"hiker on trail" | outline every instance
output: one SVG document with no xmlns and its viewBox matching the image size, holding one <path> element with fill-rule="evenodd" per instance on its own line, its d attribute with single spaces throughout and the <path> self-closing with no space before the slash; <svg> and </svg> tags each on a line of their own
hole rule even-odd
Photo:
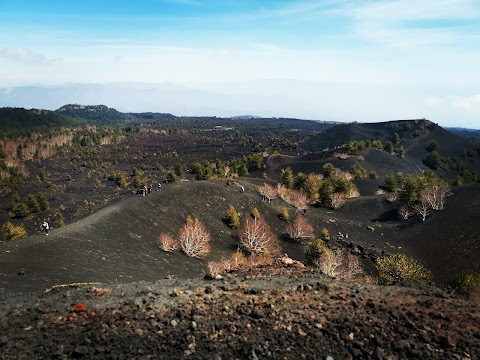
<svg viewBox="0 0 480 360">
<path fill-rule="evenodd" d="M 132 191 L 132 195 L 136 195 L 137 193 L 137 189 L 134 188 Z"/>
<path fill-rule="evenodd" d="M 45 219 L 41 225 L 41 226 L 45 231 L 46 235 L 48 236 L 49 232 L 49 225 L 47 221 L 46 223 Z"/>
<path fill-rule="evenodd" d="M 159 181 L 157 191 L 161 191 L 161 187 L 162 187 L 161 183 Z"/>
<path fill-rule="evenodd" d="M 153 184 L 150 184 L 148 190 L 148 194 L 151 194 L 153 190 Z"/>
<path fill-rule="evenodd" d="M 144 197 L 147 193 L 147 187 L 148 186 L 144 185 L 143 190 L 143 195 Z"/>
<path fill-rule="evenodd" d="M 243 193 L 245 192 L 245 190 L 244 186 L 240 186 L 240 192 Z"/>
</svg>

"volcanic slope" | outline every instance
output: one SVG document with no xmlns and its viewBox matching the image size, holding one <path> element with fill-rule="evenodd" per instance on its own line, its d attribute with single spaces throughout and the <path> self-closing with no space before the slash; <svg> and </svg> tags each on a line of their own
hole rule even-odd
<svg viewBox="0 0 480 360">
<path fill-rule="evenodd" d="M 404 120 L 376 123 L 354 123 L 337 125 L 309 139 L 300 146 L 304 149 L 313 153 L 304 158 L 297 159 L 301 163 L 307 160 L 312 164 L 312 159 L 320 162 L 330 160 L 334 152 L 333 150 L 327 151 L 323 150 L 335 148 L 337 152 L 345 151 L 344 146 L 350 141 L 360 140 L 365 141 L 374 139 L 379 140 L 384 144 L 388 141 L 392 142 L 397 150 L 402 146 L 405 152 L 404 158 L 368 147 L 358 154 L 363 156 L 361 163 L 354 158 L 343 162 L 339 159 L 335 159 L 336 163 L 343 164 L 343 168 L 355 165 L 360 166 L 369 171 L 375 170 L 381 177 L 390 172 L 418 173 L 431 169 L 422 162 L 428 155 L 426 148 L 431 141 L 435 141 L 438 146 L 438 153 L 445 158 L 449 157 L 464 161 L 467 168 L 480 173 L 480 162 L 466 161 L 462 158 L 464 149 L 472 147 L 469 143 L 434 123 L 428 120 L 421 119 L 419 120 Z M 451 172 L 439 170 L 436 172 L 449 178 L 455 175 Z"/>
<path fill-rule="evenodd" d="M 58 284 L 78 282 L 128 282 L 142 280 L 154 280 L 173 274 L 181 278 L 202 277 L 207 271 L 207 260 L 219 260 L 223 256 L 229 257 L 237 248 L 239 244 L 235 238 L 237 231 L 232 231 L 221 221 L 230 204 L 246 218 L 255 207 L 266 217 L 274 232 L 281 233 L 285 223 L 278 220 L 277 215 L 286 204 L 280 201 L 270 204 L 263 203 L 256 189 L 257 181 L 231 180 L 229 187 L 224 180 L 182 182 L 164 185 L 161 192 L 155 191 L 148 196 L 130 195 L 124 200 L 104 208 L 76 222 L 61 228 L 51 230 L 49 236 L 41 233 L 15 241 L 0 243 L 0 287 L 5 291 L 34 291 Z M 181 253 L 166 253 L 160 249 L 157 240 L 161 231 L 176 236 L 188 215 L 200 218 L 212 235 L 212 253 L 204 260 L 192 259 Z M 301 257 L 304 251 L 300 246 L 285 242 L 284 250 L 293 256 Z M 244 186 L 246 192 L 240 193 L 240 186 Z M 293 216 L 294 208 L 289 211 Z"/>
</svg>

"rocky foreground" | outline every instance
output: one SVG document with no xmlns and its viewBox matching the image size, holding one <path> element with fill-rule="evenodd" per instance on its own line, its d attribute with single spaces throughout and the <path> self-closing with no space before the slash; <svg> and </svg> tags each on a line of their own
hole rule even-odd
<svg viewBox="0 0 480 360">
<path fill-rule="evenodd" d="M 289 359 L 478 359 L 480 352 L 480 307 L 463 299 L 430 286 L 381 286 L 340 282 L 308 270 L 293 272 L 284 270 L 278 275 L 273 272 L 251 273 L 214 280 L 163 280 L 150 283 L 111 285 L 92 285 L 60 287 L 41 294 L 3 295 L 0 300 L 0 359 L 74 358 L 127 359 Z"/>
</svg>

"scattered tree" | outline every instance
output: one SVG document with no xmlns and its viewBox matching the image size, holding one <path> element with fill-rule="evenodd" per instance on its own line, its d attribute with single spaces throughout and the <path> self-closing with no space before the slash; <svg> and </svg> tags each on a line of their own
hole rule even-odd
<svg viewBox="0 0 480 360">
<path fill-rule="evenodd" d="M 230 204 L 229 208 L 226 213 L 224 219 L 228 227 L 232 228 L 230 229 L 235 229 L 239 227 L 240 225 L 240 218 L 238 213 L 232 204 L 231 206 Z"/>
<path fill-rule="evenodd" d="M 305 265 L 315 265 L 317 260 L 324 256 L 327 252 L 331 251 L 330 250 L 324 242 L 320 239 L 315 239 L 317 240 L 314 240 L 308 244 L 305 250 Z"/>
<path fill-rule="evenodd" d="M 179 236 L 178 236 L 182 251 L 190 257 L 199 258 L 206 256 L 211 250 L 210 241 L 211 237 L 208 231 L 203 223 L 198 219 L 196 218 L 191 221 L 186 222 L 184 226 L 179 230 Z"/>
<path fill-rule="evenodd" d="M 281 170 L 282 182 L 285 186 L 287 189 L 291 189 L 293 187 L 294 181 L 294 177 L 292 169 L 289 167 L 288 167 Z"/>
<path fill-rule="evenodd" d="M 313 228 L 307 221 L 304 216 L 297 216 L 292 224 L 288 225 L 285 230 L 289 237 L 297 241 L 306 240 L 314 238 L 314 233 Z"/>
<path fill-rule="evenodd" d="M 277 236 L 272 232 L 269 226 L 262 216 L 256 219 L 247 217 L 239 232 L 240 242 L 244 249 L 253 254 L 259 254 L 267 251 L 271 254 L 276 255 L 280 252 L 280 248 Z"/>
<path fill-rule="evenodd" d="M 178 241 L 174 239 L 171 235 L 165 233 L 161 233 L 158 240 L 161 249 L 167 252 L 175 251 L 179 249 L 181 247 Z"/>
</svg>

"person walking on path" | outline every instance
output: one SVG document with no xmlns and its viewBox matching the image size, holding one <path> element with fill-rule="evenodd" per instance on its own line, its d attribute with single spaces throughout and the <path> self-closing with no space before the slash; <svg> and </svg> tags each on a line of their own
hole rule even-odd
<svg viewBox="0 0 480 360">
<path fill-rule="evenodd" d="M 47 237 L 49 234 L 49 226 L 48 222 L 44 220 L 42 224 L 41 225 L 41 226 L 45 231 Z"/>
</svg>

